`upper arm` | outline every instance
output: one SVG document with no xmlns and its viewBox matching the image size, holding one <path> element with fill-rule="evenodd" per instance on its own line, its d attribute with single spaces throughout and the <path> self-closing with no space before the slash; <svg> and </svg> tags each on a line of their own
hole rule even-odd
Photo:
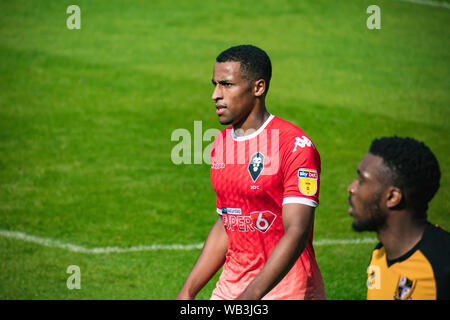
<svg viewBox="0 0 450 320">
<path fill-rule="evenodd" d="M 312 142 L 306 136 L 298 137 L 291 136 L 283 145 L 281 153 L 283 153 L 281 166 L 283 177 L 283 185 L 284 189 L 283 196 L 283 205 L 288 204 L 301 204 L 312 207 L 318 206 L 319 200 L 320 179 L 321 167 L 320 155 Z M 308 141 L 309 143 L 299 144 Z"/>
<path fill-rule="evenodd" d="M 222 215 L 218 215 L 218 217 L 212 228 L 210 232 L 210 235 L 216 239 L 214 240 L 219 240 L 228 241 L 228 236 L 225 229 L 223 224 Z"/>
<path fill-rule="evenodd" d="M 282 215 L 283 225 L 286 232 L 289 230 L 297 232 L 300 237 L 307 239 L 313 224 L 314 218 L 315 207 L 310 206 L 302 204 L 291 203 L 283 205 L 282 211 Z"/>
</svg>

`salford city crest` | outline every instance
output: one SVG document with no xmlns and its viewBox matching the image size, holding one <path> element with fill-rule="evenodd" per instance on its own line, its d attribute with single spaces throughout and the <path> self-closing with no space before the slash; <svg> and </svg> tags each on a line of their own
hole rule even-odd
<svg viewBox="0 0 450 320">
<path fill-rule="evenodd" d="M 254 183 L 257 180 L 261 173 L 264 168 L 264 156 L 262 153 L 258 152 L 251 157 L 248 167 L 248 170 L 253 181 Z"/>
</svg>

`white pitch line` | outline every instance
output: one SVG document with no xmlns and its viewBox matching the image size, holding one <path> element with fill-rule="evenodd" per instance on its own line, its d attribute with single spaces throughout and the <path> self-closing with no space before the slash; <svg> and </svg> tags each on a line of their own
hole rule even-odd
<svg viewBox="0 0 450 320">
<path fill-rule="evenodd" d="M 314 246 L 335 245 L 344 245 L 357 244 L 361 244 L 374 243 L 378 241 L 376 238 L 363 238 L 359 239 L 322 239 L 314 240 L 313 243 Z"/>
<path fill-rule="evenodd" d="M 99 254 L 108 253 L 117 253 L 132 252 L 145 251 L 168 250 L 194 250 L 203 248 L 203 243 L 185 245 L 181 244 L 170 244 L 166 245 L 162 244 L 144 245 L 129 247 L 100 247 L 90 248 L 83 246 L 61 242 L 63 241 L 40 237 L 17 231 L 11 231 L 0 229 L 0 235 L 5 237 L 34 243 L 49 247 L 53 247 L 63 249 L 74 252 Z"/>
<path fill-rule="evenodd" d="M 407 2 L 415 4 L 431 6 L 436 7 L 440 7 L 448 9 L 450 9 L 450 3 L 445 2 L 441 2 L 429 0 L 396 0 L 398 1 Z"/>
<path fill-rule="evenodd" d="M 128 247 L 100 247 L 90 248 L 83 246 L 67 243 L 57 240 L 35 236 L 23 232 L 0 229 L 0 235 L 9 238 L 39 244 L 44 246 L 58 248 L 74 252 L 95 254 L 114 253 L 120 253 L 165 250 L 199 250 L 203 248 L 203 243 L 191 244 L 163 244 L 143 245 Z M 321 239 L 314 241 L 314 246 L 333 245 L 346 245 L 353 244 L 374 243 L 378 240 L 374 238 L 364 238 L 360 239 Z"/>
</svg>

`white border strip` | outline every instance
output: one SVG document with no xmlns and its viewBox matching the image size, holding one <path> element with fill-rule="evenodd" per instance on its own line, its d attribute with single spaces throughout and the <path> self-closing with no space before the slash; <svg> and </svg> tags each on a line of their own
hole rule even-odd
<svg viewBox="0 0 450 320">
<path fill-rule="evenodd" d="M 67 243 L 57 240 L 46 238 L 36 236 L 17 231 L 11 231 L 0 229 L 0 236 L 42 245 L 48 247 L 58 248 L 79 253 L 101 254 L 110 253 L 122 253 L 148 251 L 169 250 L 186 250 L 190 251 L 195 250 L 201 250 L 203 247 L 203 243 L 191 244 L 164 244 L 142 245 L 130 247 L 102 247 L 90 248 L 78 245 Z M 321 239 L 314 241 L 314 246 L 333 245 L 346 245 L 353 244 L 374 243 L 378 240 L 374 238 L 364 238 L 360 239 Z"/>
<path fill-rule="evenodd" d="M 445 2 L 441 2 L 429 0 L 396 0 L 398 1 L 407 2 L 415 4 L 431 6 L 436 7 L 440 7 L 448 9 L 450 9 L 450 3 Z"/>
<path fill-rule="evenodd" d="M 361 244 L 376 243 L 378 240 L 375 238 L 362 238 L 360 239 L 322 239 L 314 240 L 313 243 L 314 246 L 335 245 L 342 245 Z"/>
<path fill-rule="evenodd" d="M 313 207 L 317 207 L 318 205 L 318 203 L 308 198 L 296 197 L 285 197 L 283 200 L 282 205 L 289 204 L 302 204 Z"/>
<path fill-rule="evenodd" d="M 180 244 L 170 244 L 166 245 L 162 244 L 144 245 L 129 247 L 106 247 L 88 248 L 83 246 L 67 243 L 57 240 L 39 237 L 16 231 L 11 231 L 0 229 L 0 235 L 5 237 L 34 243 L 49 247 L 53 247 L 63 249 L 74 252 L 98 254 L 111 253 L 118 253 L 133 252 L 146 251 L 169 250 L 193 250 L 202 249 L 204 243 L 190 244 L 186 245 Z"/>
</svg>

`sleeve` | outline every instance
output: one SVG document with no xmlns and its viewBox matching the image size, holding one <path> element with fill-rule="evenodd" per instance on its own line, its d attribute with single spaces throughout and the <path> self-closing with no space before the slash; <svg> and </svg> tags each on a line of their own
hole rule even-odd
<svg viewBox="0 0 450 320">
<path fill-rule="evenodd" d="M 222 207 L 220 203 L 220 201 L 217 195 L 216 196 L 216 210 L 217 214 L 222 215 L 222 209 L 221 209 Z"/>
<path fill-rule="evenodd" d="M 319 196 L 321 163 L 319 153 L 309 138 L 304 136 L 288 138 L 282 150 L 282 167 L 284 191 L 283 196 L 283 204 L 294 203 L 303 204 L 314 207 L 317 207 L 319 203 Z"/>
<path fill-rule="evenodd" d="M 222 155 L 223 151 L 220 148 L 223 137 L 222 136 L 220 132 L 218 135 L 216 135 L 215 139 L 212 145 L 210 156 L 211 168 L 211 182 L 214 190 L 216 191 L 216 187 L 216 184 L 219 183 L 219 182 L 215 174 L 215 168 L 221 164 L 223 160 Z M 221 202 L 217 193 L 217 191 L 216 193 L 216 213 L 220 215 L 222 215 L 222 207 Z M 219 145 L 219 148 L 216 146 Z"/>
</svg>

